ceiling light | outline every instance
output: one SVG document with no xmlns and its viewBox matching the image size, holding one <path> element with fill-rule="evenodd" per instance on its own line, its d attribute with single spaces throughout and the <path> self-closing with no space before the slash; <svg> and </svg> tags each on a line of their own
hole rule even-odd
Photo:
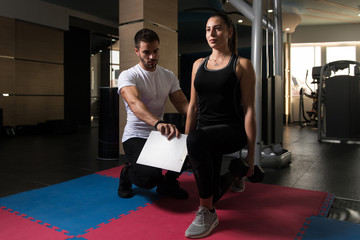
<svg viewBox="0 0 360 240">
<path fill-rule="evenodd" d="M 239 18 L 238 23 L 242 23 L 244 21 L 240 19 Z"/>
<path fill-rule="evenodd" d="M 285 28 L 286 31 L 290 31 L 292 29 L 288 28 Z"/>
<path fill-rule="evenodd" d="M 268 12 L 269 13 L 273 13 L 273 9 L 269 9 Z"/>
<path fill-rule="evenodd" d="M 11 95 L 7 93 L 5 93 L 1 94 L 5 97 L 9 97 Z"/>
</svg>

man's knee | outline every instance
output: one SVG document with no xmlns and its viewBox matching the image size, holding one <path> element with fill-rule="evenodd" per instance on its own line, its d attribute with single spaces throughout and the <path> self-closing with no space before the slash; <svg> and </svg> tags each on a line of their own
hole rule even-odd
<svg viewBox="0 0 360 240">
<path fill-rule="evenodd" d="M 151 167 L 141 166 L 140 169 L 131 169 L 134 170 L 129 172 L 131 182 L 135 184 L 137 186 L 141 188 L 147 189 L 151 189 L 158 185 L 162 180 L 163 179 L 162 170 L 160 169 L 155 168 Z"/>
</svg>

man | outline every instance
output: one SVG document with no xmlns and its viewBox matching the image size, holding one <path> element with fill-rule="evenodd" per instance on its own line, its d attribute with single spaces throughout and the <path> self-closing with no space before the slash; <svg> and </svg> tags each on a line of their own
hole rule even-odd
<svg viewBox="0 0 360 240">
<path fill-rule="evenodd" d="M 161 194 L 173 197 L 177 199 L 185 199 L 189 196 L 185 190 L 181 189 L 177 180 L 179 173 L 169 171 L 163 176 L 162 169 L 141 165 L 136 163 L 142 149 L 151 131 L 155 130 L 159 131 L 169 139 L 174 137 L 178 137 L 180 133 L 175 125 L 162 121 L 166 101 L 168 97 L 180 113 L 185 115 L 187 111 L 188 101 L 180 88 L 178 78 L 170 71 L 157 65 L 159 58 L 159 47 L 160 41 L 158 35 L 153 31 L 149 29 L 142 29 L 136 33 L 134 38 L 135 46 L 135 52 L 138 56 L 140 60 L 138 64 L 131 68 L 122 72 L 119 77 L 118 86 L 118 92 L 123 97 L 127 112 L 127 121 L 122 139 L 124 149 L 127 160 L 125 167 L 121 171 L 118 191 L 118 195 L 123 198 L 129 198 L 133 196 L 132 187 L 132 183 L 141 188 L 150 189 L 157 186 L 156 191 Z"/>
</svg>

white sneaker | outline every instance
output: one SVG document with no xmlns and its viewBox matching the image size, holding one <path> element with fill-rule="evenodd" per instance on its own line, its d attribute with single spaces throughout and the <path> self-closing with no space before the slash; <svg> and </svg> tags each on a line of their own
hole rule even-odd
<svg viewBox="0 0 360 240">
<path fill-rule="evenodd" d="M 196 216 L 194 220 L 186 231 L 185 233 L 185 237 L 190 238 L 202 238 L 208 236 L 211 232 L 219 223 L 216 212 L 214 210 L 214 213 L 210 212 L 208 208 L 201 206 L 200 206 L 196 214 Z"/>
<path fill-rule="evenodd" d="M 241 177 L 243 178 L 236 178 L 232 186 L 232 187 L 231 191 L 234 192 L 243 192 L 245 189 L 245 177 Z"/>
</svg>

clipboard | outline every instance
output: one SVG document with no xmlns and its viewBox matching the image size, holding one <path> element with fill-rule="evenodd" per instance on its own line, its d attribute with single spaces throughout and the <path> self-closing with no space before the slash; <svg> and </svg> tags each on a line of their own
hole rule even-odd
<svg viewBox="0 0 360 240">
<path fill-rule="evenodd" d="M 183 134 L 180 135 L 179 138 L 175 137 L 170 140 L 168 140 L 166 136 L 157 131 L 151 131 L 151 132 L 138 158 L 137 163 L 140 164 L 159 168 L 173 171 L 180 172 L 185 161 L 187 154 L 187 150 L 186 143 L 187 135 Z"/>
</svg>

